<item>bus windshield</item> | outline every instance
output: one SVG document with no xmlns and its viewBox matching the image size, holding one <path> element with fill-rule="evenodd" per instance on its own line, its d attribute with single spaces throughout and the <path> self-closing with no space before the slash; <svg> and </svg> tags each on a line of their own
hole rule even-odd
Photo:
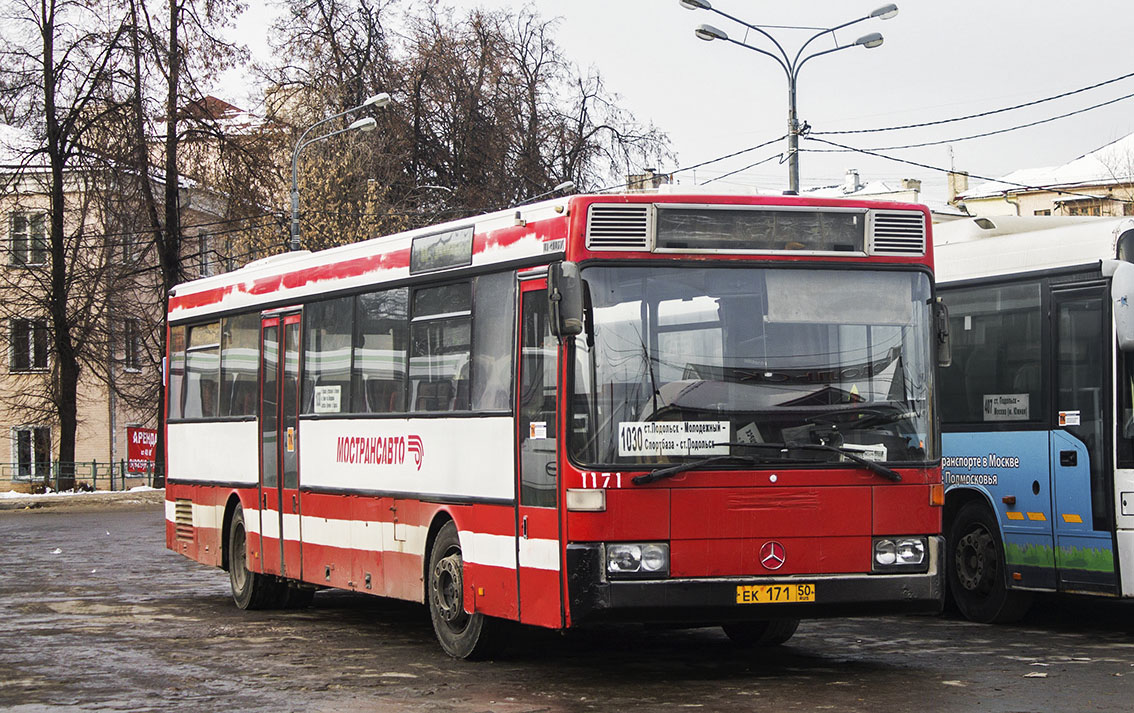
<svg viewBox="0 0 1134 713">
<path fill-rule="evenodd" d="M 576 462 L 590 466 L 640 467 L 722 455 L 752 455 L 770 463 L 854 463 L 844 453 L 891 464 L 924 463 L 937 457 L 932 415 L 930 279 L 924 272 L 804 268 L 703 267 L 685 266 L 593 266 L 583 268 L 587 306 L 584 332 L 574 339 L 574 382 L 570 419 L 570 453 Z"/>
</svg>

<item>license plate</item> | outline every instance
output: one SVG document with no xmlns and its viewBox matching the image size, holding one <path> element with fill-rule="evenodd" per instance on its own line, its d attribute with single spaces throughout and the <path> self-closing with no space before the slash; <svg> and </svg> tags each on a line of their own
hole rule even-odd
<svg viewBox="0 0 1134 713">
<path fill-rule="evenodd" d="M 736 589 L 736 604 L 764 604 L 810 602 L 815 602 L 816 588 L 813 583 L 791 583 L 793 584 L 759 585 L 738 585 Z"/>
</svg>

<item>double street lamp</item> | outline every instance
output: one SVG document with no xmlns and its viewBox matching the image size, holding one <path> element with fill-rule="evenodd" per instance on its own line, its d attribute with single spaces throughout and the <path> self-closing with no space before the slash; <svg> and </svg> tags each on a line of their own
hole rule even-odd
<svg viewBox="0 0 1134 713">
<path fill-rule="evenodd" d="M 899 12 L 896 4 L 889 4 L 878 8 L 869 14 L 833 27 L 821 29 L 804 42 L 793 58 L 770 33 L 761 27 L 744 21 L 713 7 L 708 0 L 679 0 L 682 6 L 691 10 L 708 10 L 737 23 L 762 35 L 772 42 L 779 54 L 758 48 L 730 38 L 724 31 L 707 24 L 700 25 L 695 31 L 696 36 L 704 41 L 721 40 L 726 41 L 770 57 L 778 63 L 784 71 L 788 82 L 788 137 L 789 194 L 799 194 L 798 142 L 800 131 L 796 107 L 796 89 L 800 70 L 808 60 L 848 48 L 860 46 L 870 49 L 880 46 L 883 42 L 882 34 L 874 32 L 860 37 L 851 44 L 837 45 L 832 48 L 804 55 L 805 50 L 814 41 L 828 34 L 834 39 L 834 32 L 863 21 L 875 18 L 885 20 L 893 17 Z"/>
<path fill-rule="evenodd" d="M 390 101 L 390 94 L 381 92 L 370 97 L 361 104 L 334 115 L 325 118 L 311 125 L 299 136 L 292 154 L 291 171 L 291 206 L 290 251 L 300 250 L 300 230 L 297 173 L 298 157 L 301 150 L 311 144 L 344 133 L 354 131 L 368 132 L 376 129 L 376 120 L 372 117 L 367 117 L 356 120 L 345 128 L 307 139 L 307 135 L 316 128 L 336 119 L 371 106 L 378 108 L 386 106 Z"/>
</svg>

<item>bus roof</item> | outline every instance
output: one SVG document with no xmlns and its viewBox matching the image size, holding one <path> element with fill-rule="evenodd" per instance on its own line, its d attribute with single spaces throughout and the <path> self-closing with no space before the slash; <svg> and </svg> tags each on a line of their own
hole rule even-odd
<svg viewBox="0 0 1134 713">
<path fill-rule="evenodd" d="M 938 283 L 1095 264 L 1101 260 L 1116 258 L 1118 239 L 1126 232 L 1134 229 L 1134 218 L 1067 217 L 1045 216 L 999 216 L 967 219 L 935 225 L 933 235 L 936 275 Z"/>
<path fill-rule="evenodd" d="M 920 211 L 928 217 L 928 209 L 922 205 L 857 199 L 843 200 L 793 196 L 724 195 L 672 190 L 661 192 L 650 191 L 618 194 L 598 194 L 565 196 L 380 237 L 315 252 L 303 250 L 272 256 L 252 262 L 233 271 L 176 285 L 170 296 L 168 320 L 175 322 L 220 313 L 275 305 L 299 303 L 319 294 L 351 290 L 410 278 L 411 248 L 416 237 L 435 236 L 444 243 L 451 233 L 466 241 L 472 238 L 472 260 L 460 266 L 474 269 L 498 264 L 551 260 L 564 254 L 569 220 L 584 220 L 585 211 L 576 211 L 593 202 L 612 203 L 662 203 L 719 204 L 863 209 Z"/>
</svg>

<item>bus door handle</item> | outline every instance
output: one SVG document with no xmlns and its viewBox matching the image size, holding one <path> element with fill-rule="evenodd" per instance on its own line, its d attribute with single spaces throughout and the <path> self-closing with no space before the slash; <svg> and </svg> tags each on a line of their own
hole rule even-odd
<svg viewBox="0 0 1134 713">
<path fill-rule="evenodd" d="M 293 513 L 298 512 L 298 508 L 297 495 L 293 494 L 292 497 L 292 507 Z"/>
<path fill-rule="evenodd" d="M 1073 450 L 1064 450 L 1060 452 L 1060 465 L 1064 467 L 1072 467 L 1077 465 L 1077 451 Z"/>
<path fill-rule="evenodd" d="M 528 538 L 528 517 L 523 515 L 521 526 L 521 536 L 524 540 Z"/>
</svg>

